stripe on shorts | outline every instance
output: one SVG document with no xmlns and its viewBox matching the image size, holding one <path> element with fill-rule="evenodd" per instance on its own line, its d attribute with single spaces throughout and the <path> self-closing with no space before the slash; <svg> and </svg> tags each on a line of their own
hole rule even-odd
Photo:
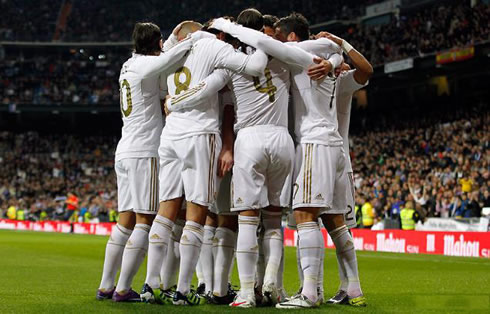
<svg viewBox="0 0 490 314">
<path fill-rule="evenodd" d="M 311 203 L 311 199 L 312 167 L 312 160 L 313 144 L 306 144 L 305 151 L 303 177 L 303 203 Z"/>
<path fill-rule="evenodd" d="M 209 137 L 210 153 L 210 162 L 209 166 L 208 183 L 208 202 L 212 202 L 211 201 L 214 197 L 214 182 L 213 177 L 214 179 L 214 174 L 215 148 L 215 134 L 211 134 Z"/>
</svg>

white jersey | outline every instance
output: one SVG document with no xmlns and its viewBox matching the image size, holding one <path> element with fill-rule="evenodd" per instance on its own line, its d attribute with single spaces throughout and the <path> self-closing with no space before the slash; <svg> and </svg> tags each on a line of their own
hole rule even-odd
<svg viewBox="0 0 490 314">
<path fill-rule="evenodd" d="M 307 74 L 307 70 L 296 68 L 292 68 L 292 91 L 295 115 L 295 132 L 297 143 L 313 143 L 331 146 L 342 146 L 342 138 L 338 131 L 337 113 L 336 106 L 335 91 L 337 82 L 335 78 L 327 77 L 321 81 L 313 81 Z M 325 50 L 319 49 L 320 45 L 307 45 L 310 43 L 318 43 L 319 40 L 298 43 L 294 42 L 288 43 L 302 48 L 311 53 L 325 57 Z"/>
<path fill-rule="evenodd" d="M 228 73 L 231 80 L 229 86 L 235 98 L 236 108 L 236 122 L 234 127 L 236 132 L 243 128 L 260 125 L 273 125 L 288 128 L 288 109 L 289 91 L 290 83 L 289 79 L 290 73 L 287 65 L 274 58 L 269 61 L 265 70 L 261 76 L 255 77 L 249 75 L 229 72 Z"/>
<path fill-rule="evenodd" d="M 168 93 L 172 96 L 178 95 L 189 88 L 189 86 L 194 86 L 211 74 L 215 68 L 227 68 L 234 71 L 240 72 L 261 73 L 266 65 L 267 57 L 262 53 L 256 52 L 255 64 L 251 67 L 252 57 L 237 51 L 230 45 L 214 38 L 205 38 L 196 42 L 193 46 L 189 55 L 179 64 L 173 67 L 172 72 L 167 78 Z M 214 94 L 198 106 L 185 110 L 172 112 L 166 119 L 166 124 L 162 132 L 162 136 L 171 139 L 178 139 L 203 134 L 215 133 L 219 134 L 219 117 L 218 94 Z"/>
<path fill-rule="evenodd" d="M 336 92 L 337 102 L 336 100 L 337 109 L 338 129 L 343 140 L 344 150 L 347 156 L 346 168 L 348 172 L 353 172 L 349 151 L 349 143 L 348 139 L 352 98 L 354 92 L 360 89 L 368 84 L 368 82 L 364 85 L 357 83 L 353 77 L 355 70 L 351 70 L 346 72 L 342 72 L 337 79 L 337 87 Z"/>
<path fill-rule="evenodd" d="M 158 56 L 143 55 L 135 54 L 123 64 L 119 77 L 121 112 L 123 121 L 122 136 L 118 144 L 116 151 L 116 161 L 124 158 L 153 157 L 158 157 L 159 138 L 163 125 L 160 97 L 159 78 L 161 72 L 180 60 L 191 47 L 192 42 L 189 40 L 181 43 L 167 53 L 163 53 Z"/>
</svg>

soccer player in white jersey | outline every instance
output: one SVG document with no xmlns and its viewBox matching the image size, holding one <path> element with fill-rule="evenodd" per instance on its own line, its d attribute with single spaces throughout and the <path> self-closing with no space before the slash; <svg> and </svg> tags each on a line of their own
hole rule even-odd
<svg viewBox="0 0 490 314">
<path fill-rule="evenodd" d="M 353 175 L 352 165 L 349 154 L 349 145 L 348 138 L 352 97 L 354 92 L 366 86 L 373 72 L 373 68 L 367 59 L 360 53 L 344 40 L 336 36 L 326 32 L 322 32 L 317 37 L 325 37 L 335 42 L 342 47 L 354 66 L 353 70 L 345 63 L 336 71 L 337 77 L 336 101 L 337 109 L 338 126 L 339 132 L 343 139 L 344 149 L 346 153 L 347 157 L 345 169 L 349 180 L 347 186 L 347 204 L 344 216 L 345 225 L 335 220 L 331 220 L 325 215 L 321 215 L 323 223 L 330 235 L 336 247 L 339 275 L 341 283 L 338 291 L 335 296 L 329 299 L 327 303 L 340 304 L 349 304 L 355 306 L 365 306 L 366 302 L 361 290 L 359 279 L 357 260 L 352 238 L 351 234 L 347 232 L 347 228 L 352 228 L 356 227 L 356 222 L 354 209 L 355 203 Z M 309 70 L 313 71 L 322 71 L 321 66 Z"/>
<path fill-rule="evenodd" d="M 287 130 L 287 115 L 289 83 L 289 70 L 287 65 L 276 59 L 271 59 L 265 73 L 257 77 L 238 74 L 225 71 L 226 80 L 231 79 L 231 89 L 235 96 L 237 104 L 237 121 L 235 128 L 238 134 L 235 144 L 235 159 L 233 179 L 233 210 L 240 212 L 239 221 L 239 232 L 237 248 L 237 258 L 241 287 L 240 293 L 231 305 L 239 307 L 255 307 L 254 283 L 258 253 L 257 246 L 257 231 L 260 209 L 265 209 L 263 219 L 265 231 L 264 242 L 266 261 L 266 269 L 263 290 L 271 302 L 277 302 L 277 276 L 282 254 L 282 243 L 281 220 L 282 208 L 289 205 L 291 172 L 294 155 L 292 140 Z M 276 53 L 283 44 L 259 32 L 236 25 L 224 19 L 219 19 L 213 22 L 212 27 L 223 30 L 247 44 L 258 44 L 263 41 L 272 43 L 277 46 L 270 49 L 268 45 L 263 46 Z M 301 49 L 289 46 L 279 54 L 281 58 L 295 66 L 305 68 L 314 63 L 315 57 Z M 249 13 L 243 20 L 261 30 L 263 24 L 262 14 L 255 10 L 247 10 L 241 13 Z M 197 90 L 192 92 L 196 98 L 203 95 Z M 184 95 L 183 99 L 193 95 Z M 203 90 L 207 89 L 205 84 Z"/>
<path fill-rule="evenodd" d="M 159 27 L 152 23 L 136 23 L 133 34 L 134 52 L 131 58 L 124 63 L 119 77 L 121 110 L 123 122 L 122 135 L 117 147 L 115 159 L 115 168 L 117 177 L 119 221 L 113 229 L 107 245 L 102 280 L 97 295 L 97 299 L 106 299 L 112 297 L 114 301 L 139 301 L 139 295 L 130 287 L 132 280 L 145 256 L 148 245 L 148 233 L 153 219 L 158 209 L 158 154 L 159 138 L 163 125 L 158 81 L 160 73 L 181 59 L 191 47 L 192 41 L 184 41 L 165 54 L 161 53 L 162 41 Z M 114 287 L 115 276 L 122 263 L 118 285 Z"/>
<path fill-rule="evenodd" d="M 153 290 L 160 287 L 160 271 L 174 222 L 185 196 L 187 206 L 186 221 L 180 243 L 180 269 L 177 289 L 173 301 L 175 305 L 198 304 L 200 301 L 190 289 L 190 285 L 203 240 L 203 227 L 208 209 L 215 199 L 217 157 L 221 147 L 218 116 L 218 104 L 217 95 L 201 106 L 187 110 L 173 112 L 167 117 L 165 126 L 162 132 L 159 151 L 160 163 L 160 207 L 149 234 L 149 246 L 147 275 L 141 296 L 145 300 L 151 300 L 154 296 Z M 172 96 L 177 95 L 204 79 L 216 68 L 225 68 L 254 75 L 258 75 L 263 72 L 268 59 L 260 50 L 250 56 L 236 51 L 232 46 L 219 40 L 209 33 L 212 38 L 204 38 L 194 44 L 189 55 L 179 64 L 173 68 L 173 73 L 167 77 L 168 92 Z"/>
<path fill-rule="evenodd" d="M 295 133 L 298 144 L 296 154 L 295 181 L 293 192 L 293 203 L 294 217 L 298 225 L 299 247 L 301 258 L 300 262 L 304 275 L 304 284 L 301 293 L 295 296 L 288 301 L 277 304 L 276 308 L 309 308 L 317 306 L 317 284 L 320 262 L 320 257 L 324 252 L 323 238 L 318 223 L 318 214 L 325 209 L 332 213 L 333 203 L 339 201 L 345 203 L 345 197 L 333 198 L 345 191 L 344 158 L 341 135 L 338 134 L 335 101 L 335 81 L 332 77 L 317 76 L 325 78 L 318 82 L 313 82 L 306 71 L 298 71 L 292 70 L 293 83 L 292 92 L 295 111 Z M 301 42 L 309 38 L 309 24 L 303 16 L 294 13 L 289 16 L 280 20 L 276 26 L 276 37 L 282 41 Z M 332 69 L 332 64 L 325 64 L 329 73 Z M 304 47 L 314 53 L 315 46 Z M 344 210 L 343 205 L 338 206 Z"/>
</svg>

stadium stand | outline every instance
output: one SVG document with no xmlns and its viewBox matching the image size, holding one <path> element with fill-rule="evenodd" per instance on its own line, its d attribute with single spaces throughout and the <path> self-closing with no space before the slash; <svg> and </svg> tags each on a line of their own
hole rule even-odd
<svg viewBox="0 0 490 314">
<path fill-rule="evenodd" d="M 398 130 L 388 129 L 379 132 L 365 127 L 365 132 L 351 137 L 351 150 L 358 198 L 356 204 L 360 207 L 369 201 L 375 209 L 377 221 L 386 218 L 398 219 L 400 211 L 408 201 L 414 201 L 422 217 L 480 217 L 482 208 L 490 206 L 489 187 L 490 125 L 490 113 L 482 105 L 466 110 L 455 112 L 452 118 L 457 120 L 442 120 L 438 117 L 426 121 L 414 129 L 411 120 L 398 122 Z M 80 209 L 87 208 L 93 218 L 99 217 L 102 222 L 108 219 L 108 211 L 115 206 L 116 194 L 113 155 L 117 141 L 117 136 L 44 135 L 32 132 L 17 134 L 4 132 L 0 134 L 0 163 L 5 170 L 0 175 L 0 211 L 5 217 L 10 206 L 29 210 L 28 219 L 38 220 L 44 210 L 51 219 L 64 219 L 63 201 L 69 192 L 76 192 L 80 199 Z M 464 188 L 464 184 L 470 184 L 469 191 Z"/>
</svg>

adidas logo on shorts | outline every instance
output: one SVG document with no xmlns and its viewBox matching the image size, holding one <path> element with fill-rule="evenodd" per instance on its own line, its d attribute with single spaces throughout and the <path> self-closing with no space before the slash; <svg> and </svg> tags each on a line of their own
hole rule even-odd
<svg viewBox="0 0 490 314">
<path fill-rule="evenodd" d="M 237 197 L 236 204 L 242 204 L 243 202 L 243 200 L 239 197 L 238 199 Z"/>
<path fill-rule="evenodd" d="M 315 197 L 315 200 L 318 200 L 323 201 L 324 199 L 321 193 L 319 194 Z"/>
</svg>

